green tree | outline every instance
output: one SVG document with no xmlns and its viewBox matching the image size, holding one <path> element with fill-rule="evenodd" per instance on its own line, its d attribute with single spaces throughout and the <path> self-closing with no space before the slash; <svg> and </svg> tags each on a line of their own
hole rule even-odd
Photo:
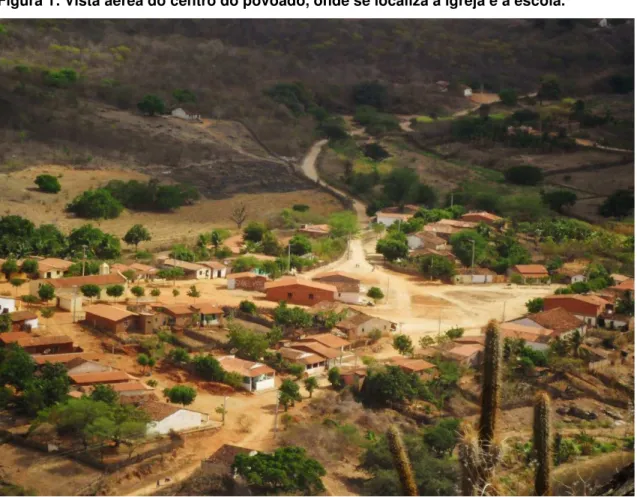
<svg viewBox="0 0 637 497">
<path fill-rule="evenodd" d="M 143 297 L 145 294 L 145 290 L 143 287 L 139 286 L 135 286 L 130 289 L 130 290 L 133 295 L 137 298 L 137 301 L 139 301 L 139 298 Z"/>
<path fill-rule="evenodd" d="M 100 296 L 101 290 L 99 286 L 94 284 L 85 284 L 80 287 L 80 291 L 82 295 L 88 298 L 89 298 L 92 302 L 93 298 Z"/>
<path fill-rule="evenodd" d="M 245 241 L 251 241 L 256 243 L 261 242 L 264 235 L 268 230 L 265 224 L 254 221 L 252 221 L 244 228 L 243 233 L 243 237 Z"/>
<path fill-rule="evenodd" d="M 427 427 L 424 432 L 423 439 L 424 443 L 431 448 L 438 457 L 443 457 L 451 455 L 458 441 L 459 434 L 460 420 L 455 418 L 446 418 L 439 421 L 432 427 Z"/>
<path fill-rule="evenodd" d="M 267 494 L 280 495 L 285 494 L 320 495 L 326 490 L 320 478 L 326 475 L 326 471 L 318 461 L 307 456 L 303 448 L 291 446 L 276 449 L 273 453 L 260 452 L 255 455 L 241 454 L 236 456 L 231 468 L 244 478 L 255 494 Z"/>
<path fill-rule="evenodd" d="M 73 201 L 66 206 L 66 210 L 74 214 L 79 217 L 90 219 L 110 219 L 117 218 L 123 210 L 123 206 L 118 200 L 113 197 L 109 191 L 103 188 L 99 188 L 94 190 L 87 190 L 80 195 L 73 199 Z"/>
<path fill-rule="evenodd" d="M 40 313 L 43 318 L 44 318 L 48 326 L 48 321 L 55 313 L 55 308 L 51 307 L 44 307 L 40 309 Z"/>
<path fill-rule="evenodd" d="M 150 358 L 147 354 L 143 353 L 139 353 L 137 357 L 137 362 L 142 368 L 142 373 L 144 373 L 150 362 Z"/>
<path fill-rule="evenodd" d="M 314 319 L 312 315 L 300 307 L 289 307 L 285 301 L 282 301 L 274 311 L 273 315 L 276 323 L 283 326 L 291 328 L 309 328 L 314 324 Z"/>
<path fill-rule="evenodd" d="M 387 86 L 378 81 L 365 81 L 357 84 L 353 87 L 352 94 L 353 101 L 357 105 L 367 105 L 375 108 L 379 110 L 383 110 L 389 105 L 389 94 Z"/>
<path fill-rule="evenodd" d="M 117 284 L 113 285 L 111 285 L 106 288 L 106 292 L 107 296 L 112 297 L 114 301 L 123 295 L 125 290 L 124 286 Z"/>
<path fill-rule="evenodd" d="M 600 215 L 606 217 L 621 218 L 630 216 L 634 210 L 634 192 L 627 190 L 617 190 L 603 201 L 605 202 L 600 205 L 599 210 Z"/>
<path fill-rule="evenodd" d="M 50 193 L 54 194 L 59 192 L 61 190 L 61 186 L 57 177 L 51 175 L 45 174 L 36 176 L 35 183 L 38 186 L 39 190 L 45 193 Z"/>
<path fill-rule="evenodd" d="M 471 230 L 464 230 L 454 234 L 450 237 L 450 241 L 454 255 L 466 266 L 472 265 L 472 255 L 476 265 L 480 264 L 484 261 L 487 254 L 488 243 L 486 239 L 475 231 Z"/>
<path fill-rule="evenodd" d="M 197 302 L 195 300 L 201 296 L 201 292 L 197 290 L 196 285 L 191 285 L 187 293 L 187 296 L 193 298 L 193 302 Z"/>
<path fill-rule="evenodd" d="M 173 98 L 180 103 L 193 103 L 197 101 L 196 94 L 195 96 L 194 92 L 188 89 L 175 89 L 172 94 Z"/>
<path fill-rule="evenodd" d="M 402 209 L 406 204 L 417 201 L 418 188 L 420 184 L 420 178 L 415 170 L 408 168 L 394 168 L 383 180 L 383 193 L 393 204 L 397 205 Z"/>
<path fill-rule="evenodd" d="M 178 289 L 174 288 L 172 291 L 173 297 L 175 298 L 179 296 L 180 295 L 180 291 Z"/>
<path fill-rule="evenodd" d="M 45 363 L 40 369 L 39 373 L 27 382 L 21 396 L 17 400 L 17 407 L 28 416 L 34 416 L 41 410 L 54 405 L 65 400 L 69 390 L 70 382 L 65 365 L 57 364 Z"/>
<path fill-rule="evenodd" d="M 33 379 L 36 368 L 36 364 L 32 357 L 21 347 L 15 344 L 10 344 L 3 353 L 3 359 L 0 363 L 0 384 L 13 386 L 18 391 L 22 391 L 26 386 Z"/>
<path fill-rule="evenodd" d="M 312 398 L 313 391 L 319 386 L 316 377 L 310 376 L 304 380 L 304 385 L 309 394 L 309 397 Z"/>
<path fill-rule="evenodd" d="M 249 300 L 244 300 L 240 302 L 239 306 L 239 310 L 242 312 L 252 315 L 256 315 L 257 313 L 257 307 L 255 303 Z"/>
<path fill-rule="evenodd" d="M 69 236 L 69 252 L 78 257 L 83 256 L 83 247 L 87 246 L 87 255 L 90 257 L 95 257 L 99 259 L 115 259 L 119 257 L 121 248 L 119 238 L 105 233 L 89 224 L 87 224 L 73 230 Z"/>
<path fill-rule="evenodd" d="M 37 260 L 33 259 L 26 259 L 22 264 L 21 268 L 22 272 L 30 276 L 32 276 L 37 275 L 39 267 L 38 262 Z"/>
<path fill-rule="evenodd" d="M 12 278 L 9 282 L 11 286 L 13 286 L 15 290 L 15 295 L 17 299 L 17 294 L 19 287 L 23 285 L 26 281 L 26 280 L 19 278 Z"/>
<path fill-rule="evenodd" d="M 307 236 L 303 235 L 295 235 L 289 242 L 291 254 L 301 256 L 312 252 L 312 245 L 311 241 Z"/>
<path fill-rule="evenodd" d="M 390 234 L 379 240 L 376 245 L 376 252 L 382 254 L 384 258 L 389 261 L 406 258 L 409 252 L 409 247 L 406 241 Z"/>
<path fill-rule="evenodd" d="M 403 334 L 399 334 L 394 337 L 392 344 L 395 349 L 402 355 L 412 355 L 414 350 L 413 343 L 410 337 Z"/>
<path fill-rule="evenodd" d="M 355 213 L 348 211 L 344 211 L 331 214 L 328 220 L 328 222 L 330 229 L 330 236 L 337 238 L 341 238 L 355 235 L 359 230 L 359 223 Z"/>
<path fill-rule="evenodd" d="M 147 94 L 137 105 L 138 109 L 144 114 L 152 116 L 156 114 L 165 114 L 165 105 L 162 99 L 155 95 Z"/>
<path fill-rule="evenodd" d="M 229 328 L 228 337 L 228 347 L 237 350 L 237 355 L 242 358 L 249 360 L 256 361 L 260 360 L 269 346 L 269 342 L 267 336 L 261 333 L 254 332 L 236 323 L 232 323 L 227 327 Z"/>
<path fill-rule="evenodd" d="M 172 349 L 168 355 L 169 360 L 175 364 L 180 365 L 184 365 L 190 363 L 190 357 L 188 351 L 185 349 L 177 347 L 179 348 Z"/>
<path fill-rule="evenodd" d="M 577 200 L 577 196 L 574 192 L 567 190 L 557 190 L 542 194 L 542 201 L 551 209 L 559 213 L 563 213 L 564 208 L 574 206 Z"/>
<path fill-rule="evenodd" d="M 193 361 L 195 372 L 203 379 L 207 381 L 223 381 L 224 375 L 225 373 L 218 360 L 209 355 L 199 355 L 194 357 Z"/>
<path fill-rule="evenodd" d="M 525 165 L 514 166 L 507 169 L 504 173 L 505 179 L 509 182 L 517 185 L 530 186 L 536 185 L 542 182 L 543 178 L 543 173 L 541 169 L 535 166 Z"/>
<path fill-rule="evenodd" d="M 393 405 L 400 405 L 418 398 L 425 400 L 431 400 L 431 395 L 424 383 L 413 373 L 409 374 L 404 372 L 397 366 L 390 365 L 383 368 L 369 370 L 361 388 L 360 395 L 363 404 L 367 407 L 390 407 Z"/>
<path fill-rule="evenodd" d="M 38 290 L 38 296 L 43 302 L 47 302 L 55 297 L 55 289 L 52 284 L 45 283 L 40 286 Z"/>
<path fill-rule="evenodd" d="M 449 281 L 455 274 L 455 264 L 447 257 L 436 255 L 426 255 L 420 258 L 420 269 L 423 275 L 432 279 L 436 279 L 444 281 Z"/>
<path fill-rule="evenodd" d="M 164 389 L 163 393 L 166 398 L 172 403 L 180 404 L 184 406 L 192 404 L 197 396 L 197 393 L 195 389 L 191 387 L 183 385 L 177 385 L 170 388 Z"/>
<path fill-rule="evenodd" d="M 384 294 L 380 288 L 376 287 L 372 287 L 368 289 L 367 295 L 368 297 L 373 299 L 376 301 L 380 300 L 384 298 Z"/>
<path fill-rule="evenodd" d="M 90 398 L 95 401 L 100 401 L 112 405 L 119 403 L 119 394 L 115 391 L 111 385 L 107 384 L 99 384 L 95 385 L 90 395 Z"/>
<path fill-rule="evenodd" d="M 10 315 L 7 313 L 3 313 L 5 314 L 0 314 L 0 333 L 5 333 L 11 331 L 12 327 L 12 321 Z"/>
<path fill-rule="evenodd" d="M 542 312 L 542 311 L 544 307 L 544 299 L 539 297 L 537 298 L 533 298 L 526 302 L 526 306 L 529 313 L 537 313 Z"/>
<path fill-rule="evenodd" d="M 137 253 L 139 243 L 151 240 L 151 236 L 148 230 L 143 225 L 139 224 L 135 224 L 130 228 L 124 236 L 123 239 L 128 245 L 135 245 L 135 250 Z"/>
<path fill-rule="evenodd" d="M 301 402 L 302 398 L 300 392 L 300 388 L 297 383 L 290 379 L 284 379 L 279 388 L 279 395 L 280 403 L 284 406 L 284 410 L 287 411 L 289 406 L 294 406 L 295 402 Z"/>
<path fill-rule="evenodd" d="M 334 389 L 341 389 L 344 385 L 344 383 L 341 376 L 340 371 L 337 367 L 333 367 L 328 370 L 328 380 Z"/>
<path fill-rule="evenodd" d="M 562 91 L 560 82 L 556 75 L 546 75 L 542 78 L 539 91 L 537 96 L 540 101 L 545 100 L 560 100 L 562 95 Z"/>
<path fill-rule="evenodd" d="M 453 340 L 461 338 L 464 334 L 464 328 L 458 327 L 456 326 L 446 331 L 445 334 L 450 340 Z"/>
<path fill-rule="evenodd" d="M 10 280 L 12 274 L 17 273 L 19 269 L 17 262 L 14 258 L 11 257 L 4 261 L 1 267 L 1 270 L 7 280 Z"/>
<path fill-rule="evenodd" d="M 516 90 L 509 88 L 500 91 L 498 95 L 501 101 L 504 105 L 511 106 L 515 106 L 517 103 L 518 95 Z"/>
<path fill-rule="evenodd" d="M 215 250 L 216 251 L 219 247 L 223 241 L 222 233 L 218 230 L 213 230 L 211 234 L 211 238 L 210 239 L 211 243 Z"/>
</svg>

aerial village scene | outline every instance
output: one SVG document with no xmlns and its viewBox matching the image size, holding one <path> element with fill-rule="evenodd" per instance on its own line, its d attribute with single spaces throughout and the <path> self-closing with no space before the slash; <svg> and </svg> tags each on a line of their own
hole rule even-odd
<svg viewBox="0 0 637 497">
<path fill-rule="evenodd" d="M 157 41 L 164 26 L 93 22 L 94 36 L 78 23 L 15 21 L 0 24 L 1 84 L 9 89 L 0 161 L 0 495 L 634 495 L 634 187 L 633 58 L 605 55 L 608 48 L 634 46 L 633 26 L 618 20 L 565 23 L 493 20 L 474 31 L 484 45 L 498 31 L 501 44 L 478 49 L 497 53 L 521 46 L 526 39 L 559 55 L 577 43 L 576 33 L 598 42 L 609 67 L 578 85 L 547 62 L 490 77 L 499 60 L 445 74 L 439 58 L 404 84 L 385 74 L 346 77 L 345 63 L 329 59 L 343 73 L 341 86 L 297 68 L 296 78 L 283 78 L 268 68 L 253 90 L 234 68 L 219 91 L 230 103 L 241 98 L 228 88 L 245 91 L 247 107 L 217 104 L 192 66 L 198 59 L 192 54 L 174 64 L 162 87 L 141 78 L 141 61 L 177 58 L 171 44 L 215 58 L 221 67 L 234 57 L 258 67 L 248 43 L 222 22 L 203 21 L 194 28 L 175 24 L 170 43 Z M 398 21 L 386 25 L 410 39 L 419 58 L 429 36 L 447 34 L 457 55 L 468 42 L 451 21 L 447 27 Z M 301 24 L 280 25 L 296 48 L 311 43 L 319 64 L 327 64 L 328 36 L 351 36 L 317 20 L 312 38 L 296 40 Z M 351 29 L 381 47 L 384 37 L 374 23 L 356 22 Z M 255 21 L 252 34 L 277 51 L 275 26 Z M 273 65 L 296 56 L 268 53 Z M 206 68 L 204 77 L 222 77 L 219 68 Z M 34 68 L 50 65 L 43 77 Z"/>
</svg>

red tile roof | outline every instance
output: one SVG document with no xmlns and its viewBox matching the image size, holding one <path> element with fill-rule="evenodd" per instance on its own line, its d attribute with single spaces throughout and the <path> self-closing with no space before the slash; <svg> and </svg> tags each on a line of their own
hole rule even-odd
<svg viewBox="0 0 637 497">
<path fill-rule="evenodd" d="M 56 288 L 69 288 L 75 286 L 80 287 L 87 284 L 94 284 L 99 286 L 103 286 L 115 284 L 123 284 L 127 281 L 125 277 L 117 273 L 112 273 L 107 275 L 95 275 L 71 277 L 52 279 L 45 279 L 40 281 L 44 284 L 49 283 Z"/>
<path fill-rule="evenodd" d="M 551 329 L 555 332 L 559 334 L 577 329 L 582 325 L 582 321 L 574 315 L 560 307 L 558 307 L 553 309 L 529 315 L 527 318 L 545 328 Z"/>
<path fill-rule="evenodd" d="M 421 359 L 411 359 L 400 356 L 389 358 L 390 362 L 404 369 L 417 373 L 428 370 L 435 369 L 436 365 L 433 364 Z"/>
<path fill-rule="evenodd" d="M 38 316 L 33 312 L 28 310 L 24 310 L 20 311 L 16 311 L 9 314 L 11 321 L 15 323 L 16 322 L 37 319 Z"/>
<path fill-rule="evenodd" d="M 266 365 L 261 363 L 244 360 L 233 356 L 216 357 L 223 369 L 229 372 L 235 372 L 247 377 L 255 377 L 264 374 L 274 374 L 275 372 L 273 369 Z"/>
<path fill-rule="evenodd" d="M 205 303 L 198 303 L 191 306 L 194 309 L 201 314 L 208 315 L 216 315 L 223 314 L 223 310 L 219 307 L 216 306 L 211 303 L 203 302 Z"/>
<path fill-rule="evenodd" d="M 548 276 L 548 272 L 545 266 L 537 264 L 530 264 L 526 265 L 514 265 L 513 270 L 523 275 L 528 274 L 542 274 Z"/>
<path fill-rule="evenodd" d="M 38 365 L 46 364 L 46 362 L 67 364 L 73 360 L 79 358 L 94 361 L 98 360 L 102 357 L 99 353 L 81 352 L 76 353 L 56 354 L 35 354 L 31 356 Z"/>
<path fill-rule="evenodd" d="M 334 359 L 340 357 L 341 355 L 340 351 L 325 346 L 317 342 L 299 342 L 290 344 L 290 347 L 295 349 L 309 351 L 316 354 L 321 356 L 327 359 Z"/>
<path fill-rule="evenodd" d="M 338 349 L 342 347 L 348 346 L 352 343 L 344 339 L 330 333 L 320 333 L 322 334 L 313 335 L 305 337 L 300 341 L 312 341 L 317 342 L 327 347 Z"/>
<path fill-rule="evenodd" d="M 626 291 L 634 291 L 634 279 L 628 279 L 610 288 L 617 290 Z"/>
<path fill-rule="evenodd" d="M 291 286 L 300 286 L 332 292 L 337 292 L 337 288 L 333 285 L 321 283 L 306 279 L 302 278 L 294 277 L 284 277 L 279 279 L 265 284 L 265 290 L 275 288 Z"/>
<path fill-rule="evenodd" d="M 137 316 L 138 314 L 119 307 L 103 304 L 96 304 L 85 308 L 85 313 L 94 315 L 112 322 L 118 322 L 133 316 Z"/>
<path fill-rule="evenodd" d="M 115 370 L 113 371 L 94 373 L 89 373 L 71 374 L 69 377 L 73 383 L 80 385 L 86 385 L 106 383 L 124 382 L 133 379 L 124 372 Z"/>
</svg>

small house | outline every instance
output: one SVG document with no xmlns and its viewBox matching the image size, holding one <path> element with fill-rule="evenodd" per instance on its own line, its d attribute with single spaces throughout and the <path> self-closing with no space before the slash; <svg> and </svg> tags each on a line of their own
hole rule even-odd
<svg viewBox="0 0 637 497">
<path fill-rule="evenodd" d="M 165 258 L 158 261 L 161 268 L 166 269 L 181 268 L 184 272 L 184 279 L 211 279 L 211 269 L 201 264 L 178 260 L 173 258 Z"/>
<path fill-rule="evenodd" d="M 362 385 L 364 380 L 367 375 L 367 367 L 361 367 L 357 368 L 344 369 L 340 371 L 340 375 L 341 379 L 345 385 L 353 387 L 359 389 Z"/>
<path fill-rule="evenodd" d="M 447 241 L 443 238 L 439 236 L 434 232 L 430 231 L 420 231 L 420 232 L 407 235 L 407 240 L 410 250 L 424 249 L 443 250 L 447 248 Z"/>
<path fill-rule="evenodd" d="M 284 347 L 278 350 L 282 357 L 293 363 L 300 364 L 305 368 L 305 374 L 309 376 L 320 374 L 325 371 L 327 364 L 327 359 L 314 353 L 289 347 Z"/>
<path fill-rule="evenodd" d="M 64 275 L 70 268 L 73 264 L 73 262 L 57 258 L 46 258 L 44 259 L 38 260 L 38 277 L 44 279 L 53 279 L 62 278 Z"/>
<path fill-rule="evenodd" d="M 32 280 L 30 283 L 30 294 L 37 296 L 39 288 L 46 283 L 54 286 L 56 297 L 74 295 L 81 296 L 80 289 L 83 285 L 97 285 L 100 289 L 100 295 L 96 297 L 101 300 L 113 300 L 106 294 L 106 290 L 109 286 L 116 285 L 121 285 L 127 288 L 127 279 L 118 272 L 113 273 L 93 275 L 61 278 Z M 126 290 L 120 298 L 121 299 L 126 299 Z"/>
<path fill-rule="evenodd" d="M 284 301 L 288 303 L 300 305 L 311 306 L 320 301 L 330 301 L 335 300 L 338 292 L 336 286 L 329 284 L 321 283 L 306 279 L 294 277 L 285 277 L 278 280 L 266 283 L 265 285 L 266 299 L 277 302 Z"/>
<path fill-rule="evenodd" d="M 110 371 L 106 371 L 90 373 L 69 374 L 69 378 L 72 384 L 82 387 L 101 384 L 127 383 L 134 378 L 123 372 L 118 370 L 114 370 Z"/>
<path fill-rule="evenodd" d="M 388 227 L 392 226 L 395 222 L 401 223 L 409 221 L 410 219 L 414 217 L 414 213 L 406 212 L 408 213 L 393 212 L 385 210 L 376 212 L 376 222 L 384 225 Z"/>
<path fill-rule="evenodd" d="M 177 432 L 199 428 L 209 422 L 209 415 L 204 413 L 183 407 L 158 401 L 148 396 L 126 396 L 122 398 L 122 402 L 126 404 L 131 404 L 143 410 L 148 414 L 150 421 L 147 426 L 147 435 L 165 435 L 171 432 Z"/>
<path fill-rule="evenodd" d="M 217 359 L 224 370 L 229 373 L 236 373 L 242 376 L 242 387 L 249 392 L 258 392 L 272 389 L 276 387 L 275 378 L 276 373 L 275 370 L 264 364 L 257 362 L 250 361 L 237 358 L 233 355 L 217 357 Z"/>
<path fill-rule="evenodd" d="M 475 267 L 473 268 L 459 268 L 453 278 L 454 284 L 484 284 L 493 283 L 496 273 L 487 268 Z"/>
<path fill-rule="evenodd" d="M 512 339 L 524 340 L 527 346 L 535 350 L 546 351 L 549 347 L 549 343 L 553 335 L 553 330 L 535 326 L 528 326 L 511 322 L 507 322 L 500 325 L 500 332 L 503 339 L 509 338 Z"/>
<path fill-rule="evenodd" d="M 326 368 L 330 368 L 339 364 L 342 362 L 342 352 L 325 346 L 317 342 L 311 341 L 304 342 L 294 342 L 288 347 L 298 350 L 314 354 L 324 359 Z"/>
<path fill-rule="evenodd" d="M 471 87 L 467 85 L 460 85 L 460 92 L 461 90 L 463 96 L 469 98 L 473 96 L 473 91 Z"/>
<path fill-rule="evenodd" d="M 229 290 L 242 289 L 252 291 L 262 291 L 265 289 L 265 285 L 269 280 L 267 276 L 258 274 L 253 272 L 242 272 L 238 273 L 232 273 L 227 276 L 227 286 Z"/>
<path fill-rule="evenodd" d="M 634 279 L 630 278 L 620 283 L 608 288 L 609 291 L 613 292 L 618 299 L 622 299 L 626 296 L 628 296 L 632 299 L 634 299 Z"/>
<path fill-rule="evenodd" d="M 446 357 L 460 365 L 464 366 L 477 368 L 481 365 L 484 351 L 484 346 L 477 344 L 464 344 L 453 347 L 446 352 Z"/>
<path fill-rule="evenodd" d="M 524 283 L 548 281 L 549 275 L 548 271 L 545 266 L 537 264 L 530 264 L 524 265 L 520 264 L 508 269 L 508 276 L 519 275 Z"/>
<path fill-rule="evenodd" d="M 224 320 L 222 320 L 224 313 L 222 309 L 210 303 L 198 303 L 191 306 L 191 307 L 198 316 L 197 322 L 192 324 L 202 327 L 217 326 L 221 326 Z"/>
<path fill-rule="evenodd" d="M 166 326 L 178 330 L 182 330 L 193 325 L 193 318 L 197 311 L 185 304 L 174 304 L 170 305 L 160 304 L 153 304 L 152 307 L 155 312 L 154 325 L 155 328 Z"/>
<path fill-rule="evenodd" d="M 367 338 L 368 334 L 374 330 L 379 330 L 384 335 L 390 334 L 395 328 L 395 324 L 387 320 L 367 315 L 368 314 L 360 313 L 345 319 L 336 324 L 335 328 L 344 333 L 348 338 L 348 340 L 354 340 Z"/>
<path fill-rule="evenodd" d="M 29 310 L 24 310 L 20 311 L 16 311 L 9 314 L 12 324 L 12 331 L 30 331 L 38 328 L 38 316 L 33 312 Z"/>
<path fill-rule="evenodd" d="M 85 308 L 85 316 L 84 323 L 98 330 L 114 333 L 120 333 L 138 331 L 145 333 L 152 333 L 153 327 L 153 320 L 151 314 L 140 314 L 121 308 L 104 304 L 97 304 Z"/>
<path fill-rule="evenodd" d="M 422 359 L 412 359 L 401 356 L 397 356 L 389 359 L 388 365 L 398 366 L 400 369 L 409 374 L 415 374 L 423 380 L 428 381 L 432 379 L 438 375 L 437 366 Z"/>
<path fill-rule="evenodd" d="M 587 279 L 587 265 L 575 262 L 566 263 L 555 271 L 554 280 L 560 283 L 569 284 L 580 282 L 585 282 Z"/>
<path fill-rule="evenodd" d="M 603 315 L 608 311 L 612 311 L 613 305 L 600 297 L 593 295 L 585 295 L 571 294 L 569 295 L 551 295 L 544 297 L 544 311 L 548 311 L 560 307 L 577 317 L 589 325 L 596 326 L 598 317 Z"/>
<path fill-rule="evenodd" d="M 19 332 L 9 332 L 0 334 L 0 343 L 4 346 L 13 343 L 17 344 L 30 354 L 49 354 L 70 353 L 76 351 L 74 346 L 73 341 L 70 337 L 63 335 L 38 337 L 21 331 Z"/>
<path fill-rule="evenodd" d="M 211 279 L 222 278 L 226 278 L 227 271 L 227 267 L 222 263 L 218 261 L 206 261 L 204 262 L 200 262 L 201 265 L 208 267 L 211 271 Z"/>
<path fill-rule="evenodd" d="M 501 217 L 491 213 L 484 211 L 476 211 L 474 212 L 470 212 L 463 214 L 460 218 L 460 220 L 465 221 L 476 223 L 483 223 L 489 226 L 494 226 L 498 225 L 504 221 Z"/>
<path fill-rule="evenodd" d="M 201 116 L 199 112 L 193 109 L 181 107 L 177 107 L 171 111 L 171 116 L 188 121 L 201 121 Z"/>
<path fill-rule="evenodd" d="M 154 396 L 152 388 L 138 381 L 129 381 L 118 383 L 110 384 L 110 387 L 120 396 L 120 400 L 131 397 L 149 396 L 150 397 Z"/>
<path fill-rule="evenodd" d="M 316 342 L 324 346 L 338 351 L 343 352 L 350 350 L 351 346 L 350 342 L 331 333 L 319 333 L 321 334 L 312 335 L 305 337 L 299 339 L 300 342 Z"/>
<path fill-rule="evenodd" d="M 330 226 L 327 224 L 303 224 L 298 230 L 299 233 L 306 235 L 313 238 L 316 238 L 329 235 L 330 231 Z"/>
<path fill-rule="evenodd" d="M 565 309 L 560 307 L 556 307 L 549 310 L 529 315 L 525 317 L 511 322 L 528 326 L 533 326 L 553 330 L 552 337 L 556 337 L 565 338 L 569 337 L 578 330 L 583 337 L 586 333 L 587 329 L 587 325 L 584 321 Z"/>
<path fill-rule="evenodd" d="M 319 274 L 312 278 L 313 281 L 335 286 L 338 292 L 337 299 L 344 302 L 355 304 L 361 303 L 361 280 L 354 275 L 349 273 L 338 271 L 332 271 Z"/>
</svg>

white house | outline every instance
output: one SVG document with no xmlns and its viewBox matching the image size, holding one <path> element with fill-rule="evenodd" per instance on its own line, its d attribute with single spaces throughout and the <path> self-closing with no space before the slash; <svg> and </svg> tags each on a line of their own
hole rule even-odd
<svg viewBox="0 0 637 497">
<path fill-rule="evenodd" d="M 151 419 L 147 427 L 147 435 L 163 435 L 168 434 L 171 430 L 177 432 L 197 428 L 208 423 L 209 419 L 208 414 L 161 402 L 154 400 L 144 400 L 140 403 L 140 407 L 148 413 Z"/>
<path fill-rule="evenodd" d="M 319 274 L 311 278 L 315 281 L 332 285 L 337 289 L 336 299 L 343 302 L 353 304 L 358 304 L 362 303 L 362 299 L 361 292 L 366 290 L 361 285 L 361 281 L 356 275 L 340 271 L 333 271 Z"/>
<path fill-rule="evenodd" d="M 396 222 L 400 222 L 400 223 L 409 221 L 414 215 L 413 213 L 401 213 L 395 212 L 379 211 L 376 215 L 376 222 L 384 225 L 388 228 Z"/>
<path fill-rule="evenodd" d="M 422 248 L 425 248 L 437 250 L 444 250 L 447 246 L 446 240 L 436 235 L 436 232 L 426 231 L 422 231 L 417 233 L 413 233 L 407 236 L 408 245 L 410 250 L 414 250 Z"/>
<path fill-rule="evenodd" d="M 314 353 L 283 346 L 279 351 L 283 358 L 295 363 L 300 364 L 305 367 L 305 375 L 310 376 L 320 374 L 325 371 L 328 364 L 327 359 Z"/>
<path fill-rule="evenodd" d="M 468 86 L 464 85 L 463 84 L 462 89 L 464 97 L 471 97 L 473 94 L 472 88 Z"/>
<path fill-rule="evenodd" d="M 175 117 L 189 121 L 201 121 L 201 115 L 195 111 L 190 109 L 186 109 L 179 107 L 172 110 L 171 115 Z"/>
<path fill-rule="evenodd" d="M 0 314 L 4 314 L 14 312 L 16 309 L 15 299 L 11 297 L 8 297 L 0 296 Z"/>
<path fill-rule="evenodd" d="M 207 267 L 211 269 L 211 279 L 220 278 L 226 278 L 227 272 L 227 267 L 223 263 L 216 261 L 206 261 L 204 262 L 200 262 L 200 264 Z"/>
<path fill-rule="evenodd" d="M 40 278 L 47 279 L 63 278 L 64 274 L 73 264 L 73 262 L 57 258 L 46 258 L 38 261 L 38 274 Z"/>
<path fill-rule="evenodd" d="M 275 370 L 264 364 L 245 360 L 237 358 L 233 355 L 217 357 L 222 367 L 226 372 L 239 374 L 243 377 L 242 387 L 250 392 L 269 390 L 275 388 Z"/>
<path fill-rule="evenodd" d="M 165 258 L 163 259 L 159 259 L 160 266 L 165 269 L 180 268 L 184 271 L 185 279 L 211 279 L 211 268 L 198 263 L 193 263 L 179 260 L 172 258 Z"/>
</svg>

